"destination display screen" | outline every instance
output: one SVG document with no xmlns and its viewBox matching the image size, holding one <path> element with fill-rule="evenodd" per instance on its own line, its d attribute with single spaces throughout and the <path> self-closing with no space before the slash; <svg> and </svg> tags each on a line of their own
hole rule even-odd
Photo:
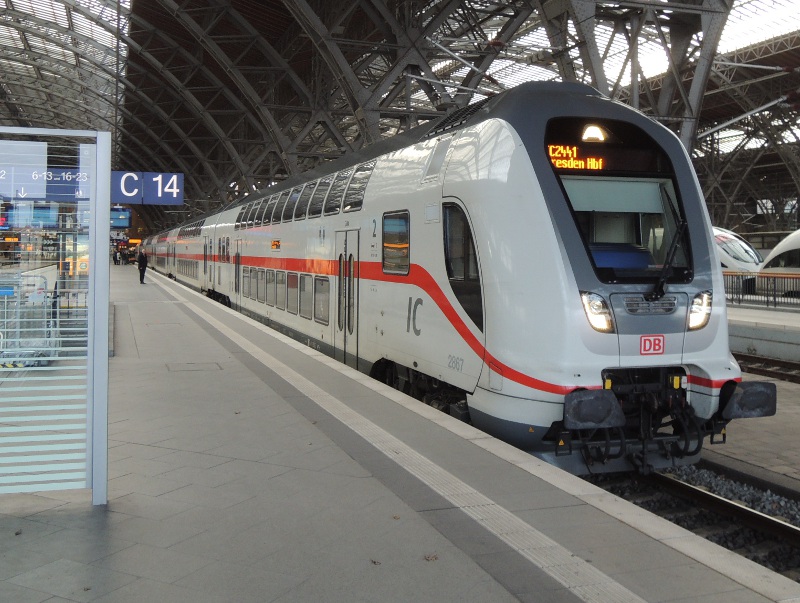
<svg viewBox="0 0 800 603">
<path fill-rule="evenodd" d="M 587 150 L 580 148 L 576 145 L 568 145 L 552 144 L 547 146 L 548 155 L 554 167 L 558 169 L 603 170 L 604 161 L 604 157 L 590 156 L 584 156 L 581 154 Z"/>
<path fill-rule="evenodd" d="M 672 172 L 672 167 L 665 152 L 640 128 L 630 123 L 604 119 L 572 118 L 558 118 L 551 120 L 548 124 L 545 137 L 545 151 L 554 169 L 559 173 L 572 172 L 596 173 L 600 172 L 664 174 Z"/>
</svg>

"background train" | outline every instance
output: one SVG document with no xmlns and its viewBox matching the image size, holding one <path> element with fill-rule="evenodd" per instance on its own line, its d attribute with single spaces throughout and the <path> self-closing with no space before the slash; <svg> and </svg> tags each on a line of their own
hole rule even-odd
<svg viewBox="0 0 800 603">
<path fill-rule="evenodd" d="M 724 271 L 739 272 L 757 272 L 761 267 L 764 261 L 760 253 L 745 239 L 732 231 L 718 227 L 713 227 L 713 232 L 721 265 Z"/>
<path fill-rule="evenodd" d="M 766 274 L 787 274 L 800 275 L 800 229 L 787 236 L 777 244 L 767 256 L 762 265 L 762 272 Z"/>
<path fill-rule="evenodd" d="M 248 197 L 242 203 L 145 240 L 150 266 L 423 401 L 575 473 L 654 469 L 696 461 L 706 437 L 724 441 L 726 424 L 733 418 L 768 415 L 775 412 L 775 385 L 741 380 L 740 371 L 729 351 L 722 279 L 708 215 L 687 155 L 676 136 L 644 116 L 581 84 L 534 82 L 478 102 L 441 119 Z"/>
</svg>

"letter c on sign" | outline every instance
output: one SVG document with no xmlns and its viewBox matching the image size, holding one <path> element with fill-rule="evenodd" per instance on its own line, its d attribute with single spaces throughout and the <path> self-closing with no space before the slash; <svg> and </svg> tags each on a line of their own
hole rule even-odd
<svg viewBox="0 0 800 603">
<path fill-rule="evenodd" d="M 126 188 L 126 180 L 131 176 L 134 180 L 134 181 L 138 182 L 139 178 L 137 173 L 129 172 L 124 174 L 121 178 L 120 183 L 120 188 L 123 195 L 127 197 L 131 197 L 135 196 L 139 194 L 139 188 L 134 188 L 134 190 L 129 192 Z"/>
</svg>

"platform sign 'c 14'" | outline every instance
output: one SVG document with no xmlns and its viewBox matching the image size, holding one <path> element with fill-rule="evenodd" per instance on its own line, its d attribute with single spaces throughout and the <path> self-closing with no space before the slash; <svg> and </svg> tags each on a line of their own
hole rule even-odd
<svg viewBox="0 0 800 603">
<path fill-rule="evenodd" d="M 184 175 L 179 173 L 130 172 L 113 171 L 111 181 L 111 204 L 123 204 L 134 205 L 138 204 L 153 205 L 182 205 L 184 201 Z"/>
</svg>

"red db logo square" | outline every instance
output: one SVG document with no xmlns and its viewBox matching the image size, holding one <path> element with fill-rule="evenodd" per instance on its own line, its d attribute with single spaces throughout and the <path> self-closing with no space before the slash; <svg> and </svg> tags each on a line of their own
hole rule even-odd
<svg viewBox="0 0 800 603">
<path fill-rule="evenodd" d="M 665 346 L 665 339 L 664 335 L 642 335 L 640 339 L 640 355 L 659 355 L 664 354 Z"/>
</svg>

